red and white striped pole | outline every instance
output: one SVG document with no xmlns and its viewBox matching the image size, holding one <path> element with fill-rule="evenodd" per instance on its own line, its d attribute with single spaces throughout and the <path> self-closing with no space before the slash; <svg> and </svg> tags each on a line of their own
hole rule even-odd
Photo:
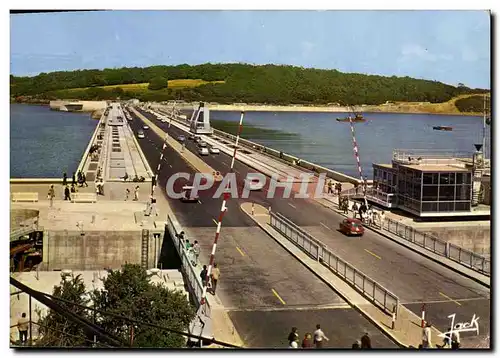
<svg viewBox="0 0 500 358">
<path fill-rule="evenodd" d="M 368 207 L 368 204 L 366 196 L 366 190 L 365 181 L 362 174 L 362 169 L 359 156 L 359 150 L 356 139 L 355 134 L 354 124 L 353 123 L 352 118 L 349 114 L 349 119 L 352 136 L 354 154 L 357 162 L 360 179 L 363 187 L 363 194 L 364 198 L 365 206 Z"/>
<path fill-rule="evenodd" d="M 223 218 L 225 213 L 227 209 L 226 202 L 230 196 L 228 191 L 229 187 L 229 181 L 224 191 L 223 200 L 220 213 L 218 219 L 214 242 L 212 247 L 207 274 L 205 279 L 207 283 L 212 271 L 212 267 L 213 267 L 216 249 L 222 223 Z M 242 129 L 242 125 L 244 116 L 244 112 L 242 110 L 234 149 L 229 172 L 233 174 L 233 169 L 238 146 L 239 139 Z M 201 305 L 204 305 L 206 302 L 206 296 L 208 285 L 204 285 L 203 288 L 201 301 Z"/>
<path fill-rule="evenodd" d="M 157 167 L 156 172 L 154 176 L 154 180 L 152 181 L 151 196 L 155 195 L 154 194 L 155 187 L 157 186 L 158 181 L 158 177 L 162 162 L 164 157 L 165 149 L 167 148 L 167 144 L 169 136 L 168 132 L 167 130 L 161 153 L 159 163 Z M 170 130 L 171 122 L 171 116 L 170 118 L 168 128 L 168 130 Z M 175 108 L 175 103 L 174 106 Z"/>
<path fill-rule="evenodd" d="M 421 328 L 424 328 L 425 326 L 425 302 L 422 306 L 421 319 Z"/>
</svg>

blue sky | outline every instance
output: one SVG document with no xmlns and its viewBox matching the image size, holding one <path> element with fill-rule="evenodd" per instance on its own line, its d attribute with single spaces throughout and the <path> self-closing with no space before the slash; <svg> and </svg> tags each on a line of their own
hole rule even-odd
<svg viewBox="0 0 500 358">
<path fill-rule="evenodd" d="M 454 85 L 461 82 L 471 87 L 490 88 L 490 16 L 484 11 L 415 11 L 123 11 L 11 15 L 11 73 L 15 75 L 35 75 L 41 72 L 64 70 L 179 64 L 243 62 L 256 64 L 275 63 L 372 74 L 406 76 L 436 80 Z"/>
</svg>

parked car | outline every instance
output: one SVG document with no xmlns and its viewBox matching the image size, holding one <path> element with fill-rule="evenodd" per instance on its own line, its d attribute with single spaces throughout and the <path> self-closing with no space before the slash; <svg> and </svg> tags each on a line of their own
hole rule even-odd
<svg viewBox="0 0 500 358">
<path fill-rule="evenodd" d="M 149 128 L 149 126 L 145 125 L 143 127 L 144 130 L 148 130 Z"/>
<path fill-rule="evenodd" d="M 209 155 L 209 152 L 207 148 L 205 147 L 200 147 L 199 150 L 199 154 L 202 155 Z"/>
<path fill-rule="evenodd" d="M 190 140 L 194 140 L 195 139 L 195 135 L 193 134 L 189 134 L 188 140 L 189 139 Z"/>
<path fill-rule="evenodd" d="M 352 235 L 356 235 L 361 236 L 365 233 L 363 232 L 365 231 L 361 221 L 358 219 L 350 218 L 346 218 L 340 223 L 339 227 L 339 231 L 349 236 Z"/>
<path fill-rule="evenodd" d="M 185 137 L 184 135 L 179 135 L 177 138 L 178 141 L 180 142 L 184 142 L 186 138 Z"/>
<path fill-rule="evenodd" d="M 202 140 L 201 137 L 197 136 L 196 135 L 194 139 L 196 143 L 198 143 Z"/>
<path fill-rule="evenodd" d="M 137 135 L 138 138 L 140 139 L 144 139 L 145 137 L 145 135 L 143 131 L 139 131 Z"/>
<path fill-rule="evenodd" d="M 202 140 L 198 142 L 198 146 L 201 148 L 206 148 L 208 144 L 204 141 Z"/>
<path fill-rule="evenodd" d="M 220 149 L 216 147 L 211 146 L 209 150 L 211 154 L 220 154 Z"/>
</svg>

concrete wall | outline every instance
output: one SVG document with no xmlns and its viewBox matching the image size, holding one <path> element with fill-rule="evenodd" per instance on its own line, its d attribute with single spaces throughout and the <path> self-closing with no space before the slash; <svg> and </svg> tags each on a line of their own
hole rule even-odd
<svg viewBox="0 0 500 358">
<path fill-rule="evenodd" d="M 60 108 L 70 103 L 76 103 L 81 104 L 83 105 L 82 110 L 82 111 L 87 112 L 88 110 L 88 112 L 105 109 L 107 106 L 107 102 L 105 101 L 75 101 L 61 100 L 57 100 L 55 101 L 50 101 L 49 105 L 51 110 L 60 110 Z"/>
<path fill-rule="evenodd" d="M 80 231 L 74 231 L 48 231 L 44 233 L 43 265 L 40 269 L 50 271 L 60 269 L 85 270 L 92 270 L 108 268 L 116 269 L 121 267 L 125 262 L 141 264 L 141 231 L 124 231 L 120 232 L 102 231 L 85 231 L 85 235 L 82 237 Z"/>
<path fill-rule="evenodd" d="M 422 231 L 459 246 L 463 248 L 474 252 L 489 258 L 491 251 L 491 227 L 475 226 L 473 227 L 460 227 L 454 228 L 450 227 L 436 228 L 425 230 L 419 229 Z"/>
</svg>

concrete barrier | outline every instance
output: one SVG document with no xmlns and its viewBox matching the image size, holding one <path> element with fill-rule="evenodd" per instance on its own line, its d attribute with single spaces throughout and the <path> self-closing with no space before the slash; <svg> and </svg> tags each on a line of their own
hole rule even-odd
<svg viewBox="0 0 500 358">
<path fill-rule="evenodd" d="M 71 201 L 74 203 L 93 203 L 97 202 L 97 195 L 94 193 L 72 193 L 71 197 Z"/>
<path fill-rule="evenodd" d="M 39 196 L 37 192 L 15 192 L 11 194 L 11 198 L 13 202 L 38 202 L 39 198 Z"/>
</svg>

